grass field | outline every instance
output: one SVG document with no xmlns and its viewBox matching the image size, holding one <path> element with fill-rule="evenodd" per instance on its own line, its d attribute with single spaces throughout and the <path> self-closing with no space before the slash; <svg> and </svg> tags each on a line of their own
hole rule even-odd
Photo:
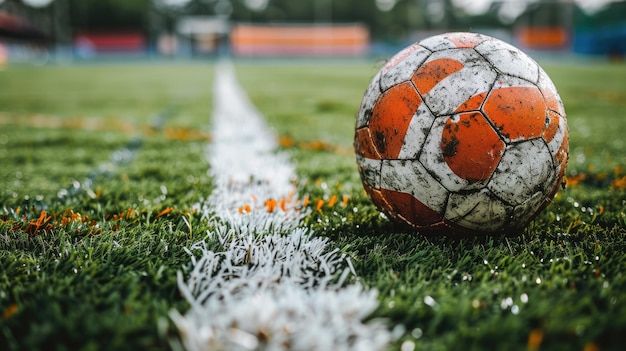
<svg viewBox="0 0 626 351">
<path fill-rule="evenodd" d="M 176 272 L 189 270 L 189 257 L 183 249 L 206 237 L 212 226 L 193 210 L 194 205 L 213 190 L 204 148 L 210 140 L 213 64 L 124 64 L 33 67 L 13 66 L 0 73 L 0 348 L 11 350 L 50 349 L 168 349 L 178 334 L 167 314 L 173 309 L 184 311 L 189 307 L 177 288 Z M 623 133 L 626 128 L 626 70 L 623 64 L 545 65 L 565 103 L 570 131 L 570 162 L 567 173 L 569 185 L 520 236 L 454 239 L 403 232 L 381 217 L 362 190 L 351 148 L 355 114 L 366 86 L 379 67 L 374 63 L 352 63 L 236 65 L 239 81 L 280 137 L 280 143 L 296 163 L 301 196 L 310 196 L 312 211 L 305 221 L 316 235 L 330 238 L 335 246 L 349 255 L 362 284 L 379 291 L 380 306 L 370 318 L 383 318 L 400 337 L 389 347 L 422 350 L 459 349 L 621 350 L 626 321 L 626 159 Z M 325 201 L 319 210 L 314 209 L 318 199 Z"/>
</svg>

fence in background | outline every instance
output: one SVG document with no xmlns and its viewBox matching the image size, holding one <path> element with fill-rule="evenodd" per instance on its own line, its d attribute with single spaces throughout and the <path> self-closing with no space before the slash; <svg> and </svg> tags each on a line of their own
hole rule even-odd
<svg viewBox="0 0 626 351">
<path fill-rule="evenodd" d="M 238 56 L 359 56 L 367 53 L 370 42 L 369 30 L 363 25 L 358 24 L 340 25 L 320 25 L 310 24 L 288 25 L 262 25 L 240 24 L 233 27 L 230 38 L 231 52 Z"/>
</svg>

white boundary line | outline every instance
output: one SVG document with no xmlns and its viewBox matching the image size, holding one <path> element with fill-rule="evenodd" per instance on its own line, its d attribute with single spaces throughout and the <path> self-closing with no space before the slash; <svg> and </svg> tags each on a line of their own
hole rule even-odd
<svg viewBox="0 0 626 351">
<path fill-rule="evenodd" d="M 276 139 L 237 83 L 233 67 L 228 63 L 217 64 L 213 120 L 213 143 L 207 152 L 215 185 L 214 191 L 206 201 L 197 205 L 203 216 L 214 224 L 216 230 L 208 233 L 208 239 L 193 245 L 189 251 L 192 268 L 186 280 L 179 271 L 178 286 L 192 307 L 184 316 L 175 311 L 170 314 L 179 330 L 184 347 L 188 350 L 382 350 L 391 341 L 391 335 L 384 324 L 377 320 L 364 321 L 378 306 L 377 291 L 364 289 L 358 282 L 348 284 L 354 271 L 348 258 L 330 245 L 327 239 L 313 236 L 300 222 L 307 214 L 293 198 L 295 193 L 295 172 L 286 155 L 275 153 Z"/>
</svg>

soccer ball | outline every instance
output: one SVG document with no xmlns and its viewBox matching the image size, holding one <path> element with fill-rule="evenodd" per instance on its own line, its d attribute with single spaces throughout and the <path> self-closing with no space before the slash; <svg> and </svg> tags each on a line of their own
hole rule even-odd
<svg viewBox="0 0 626 351">
<path fill-rule="evenodd" d="M 431 37 L 409 46 L 392 57 L 375 76 L 366 91 L 357 116 L 354 144 L 358 169 L 365 189 L 376 206 L 390 218 L 422 232 L 447 232 L 457 234 L 490 234 L 519 232 L 553 199 L 562 182 L 568 158 L 568 131 L 564 107 L 552 81 L 537 63 L 518 49 L 498 39 L 476 33 L 449 33 Z"/>
</svg>

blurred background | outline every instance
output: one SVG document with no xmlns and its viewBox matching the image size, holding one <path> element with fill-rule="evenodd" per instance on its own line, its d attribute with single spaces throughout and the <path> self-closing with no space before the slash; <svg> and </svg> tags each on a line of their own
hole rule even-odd
<svg viewBox="0 0 626 351">
<path fill-rule="evenodd" d="M 0 0 L 0 64 L 13 61 L 72 61 L 117 57 L 158 58 L 162 57 L 179 58 L 212 57 L 227 55 L 242 57 L 288 56 L 293 57 L 387 57 L 411 43 L 433 34 L 445 31 L 477 31 L 502 39 L 529 51 L 583 55 L 622 61 L 626 51 L 626 1 L 606 0 L 262 0 Z"/>
</svg>

